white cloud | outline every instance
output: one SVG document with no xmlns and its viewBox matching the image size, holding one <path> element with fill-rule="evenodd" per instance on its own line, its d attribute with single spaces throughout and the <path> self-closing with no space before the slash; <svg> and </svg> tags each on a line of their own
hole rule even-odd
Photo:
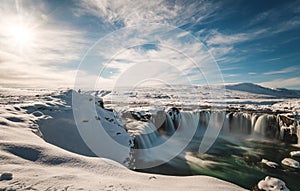
<svg viewBox="0 0 300 191">
<path fill-rule="evenodd" d="M 229 53 L 234 53 L 236 50 L 235 45 L 241 43 L 242 43 L 256 39 L 261 37 L 261 35 L 265 33 L 267 29 L 262 29 L 254 31 L 244 32 L 246 33 L 226 34 L 222 33 L 215 29 L 213 30 L 208 31 L 208 33 L 204 38 L 207 45 L 211 53 L 215 56 L 217 60 L 224 59 L 229 59 L 225 57 L 232 57 L 227 55 L 231 54 Z"/>
<path fill-rule="evenodd" d="M 152 23 L 169 24 L 177 26 L 185 24 L 192 22 L 201 22 L 207 18 L 211 17 L 218 10 L 219 6 L 217 3 L 213 3 L 208 1 L 197 1 L 193 2 L 189 1 L 174 1 L 158 0 L 154 1 L 124 0 L 117 0 L 113 1 L 105 0 L 81 0 L 80 3 L 81 9 L 77 10 L 77 14 L 92 14 L 102 19 L 106 19 L 109 23 L 114 24 L 122 24 L 126 26 L 138 25 L 142 23 Z"/>
<path fill-rule="evenodd" d="M 2 86 L 15 87 L 23 87 L 21 86 L 30 87 L 52 87 L 50 88 L 59 87 L 69 87 L 73 86 L 73 80 L 77 71 L 72 70 L 62 69 L 48 67 L 44 65 L 37 65 L 27 64 L 27 65 L 23 62 L 18 62 L 14 61 L 13 64 L 10 60 L 9 62 L 1 62 L 0 70 L 1 72 L 0 80 Z"/>
<path fill-rule="evenodd" d="M 222 57 L 224 58 L 222 59 L 227 59 L 224 57 L 222 56 L 226 55 L 230 53 L 234 50 L 234 47 L 229 45 L 223 45 L 225 46 L 219 45 L 221 46 L 213 46 L 209 48 L 209 50 L 212 54 L 213 55 L 216 57 L 216 60 L 220 61 Z"/>
<path fill-rule="evenodd" d="M 274 8 L 253 16 L 253 19 L 248 22 L 245 26 L 243 32 L 235 33 L 237 32 L 228 32 L 224 33 L 219 29 L 207 30 L 203 33 L 201 35 L 214 56 L 216 56 L 219 61 L 220 58 L 233 57 L 237 57 L 229 54 L 239 52 L 241 52 L 235 48 L 237 44 L 265 38 L 269 38 L 278 34 L 281 33 L 297 29 L 299 29 L 300 25 L 300 21 L 299 16 L 291 16 L 289 12 L 297 12 L 300 6 L 299 3 L 294 3 L 289 3 L 279 8 Z M 254 50 L 257 52 L 261 52 L 267 50 L 264 48 L 258 47 Z M 270 51 L 268 47 L 267 51 Z"/>
<path fill-rule="evenodd" d="M 114 1 L 104 0 L 85 0 L 81 1 L 81 5 L 86 11 L 106 20 L 111 23 L 123 22 L 127 26 L 133 25 L 137 23 L 141 23 L 143 21 L 147 20 L 148 22 L 152 22 L 163 21 L 167 18 L 175 16 L 178 10 L 176 6 L 172 6 L 163 1 L 140 1 L 118 0 Z"/>
<path fill-rule="evenodd" d="M 6 7 L 3 11 L 4 15 L 0 19 L 0 57 L 1 55 L 0 64 L 1 62 L 0 70 L 1 74 L 6 74 L 0 77 L 0 84 L 5 86 L 10 85 L 35 86 L 51 86 L 60 85 L 71 86 L 75 73 L 74 69 L 67 69 L 66 65 L 73 61 L 79 61 L 85 49 L 87 41 L 86 40 L 83 33 L 69 27 L 64 26 L 64 24 L 56 21 L 51 21 L 51 18 L 44 15 L 43 9 L 36 9 L 32 10 L 32 7 L 27 7 L 24 2 L 22 12 L 15 13 L 13 8 L 14 0 L 11 5 L 7 2 L 0 5 L 1 8 Z M 32 37 L 25 43 L 21 44 L 14 34 L 10 34 L 12 29 L 17 25 L 22 25 L 28 29 Z M 47 6 L 41 2 L 40 4 L 34 4 L 34 6 L 39 8 Z M 18 35 L 22 35 L 20 31 L 16 31 Z"/>
<path fill-rule="evenodd" d="M 150 31 L 149 28 L 142 30 L 135 30 L 135 28 L 125 28 L 110 34 L 107 38 L 103 39 L 97 44 L 84 61 L 83 65 L 87 68 L 96 63 L 88 61 L 90 56 L 95 60 L 102 61 L 104 69 L 101 73 L 103 80 L 117 81 L 126 76 L 129 79 L 121 81 L 123 85 L 126 81 L 129 84 L 134 81 L 138 82 L 142 77 L 150 79 L 158 79 L 172 83 L 193 83 L 200 80 L 210 83 L 214 80 L 218 79 L 221 73 L 218 67 L 204 45 L 193 37 L 181 30 L 168 27 L 163 27 L 160 25 L 152 25 Z M 154 43 L 155 48 L 151 49 L 147 49 L 142 45 Z M 151 62 L 153 66 L 149 65 Z"/>
<path fill-rule="evenodd" d="M 299 11 L 300 4 L 296 1 L 293 2 L 284 4 L 283 6 L 271 9 L 261 13 L 255 16 L 249 23 L 249 27 L 255 27 L 255 25 L 258 25 L 267 23 L 269 25 L 264 29 L 266 29 L 265 36 L 276 35 L 276 34 L 292 30 L 299 28 L 300 25 L 299 16 L 291 16 L 290 12 L 291 13 L 295 13 L 296 15 Z"/>
<path fill-rule="evenodd" d="M 292 67 L 285 68 L 281 70 L 271 71 L 263 73 L 265 75 L 269 75 L 284 74 L 294 72 L 300 69 L 297 67 L 292 66 Z"/>
<path fill-rule="evenodd" d="M 272 81 L 264 82 L 260 83 L 260 85 L 269 87 L 276 88 L 289 87 L 298 86 L 299 88 L 300 84 L 300 78 L 298 77 L 294 77 L 296 78 L 281 79 L 277 79 Z"/>
<path fill-rule="evenodd" d="M 234 45 L 232 44 L 243 42 L 249 39 L 250 35 L 245 33 L 233 34 L 227 35 L 223 34 L 216 30 L 211 30 L 208 39 L 206 42 L 209 46 L 216 45 Z"/>
<path fill-rule="evenodd" d="M 265 62 L 271 62 L 276 61 L 282 59 L 279 57 L 275 58 L 266 59 Z"/>
<path fill-rule="evenodd" d="M 179 67 L 181 71 L 189 71 L 182 63 L 184 59 L 173 52 L 165 49 L 156 50 L 152 50 L 148 52 L 140 52 L 136 50 L 126 51 L 122 53 L 118 53 L 118 49 L 113 50 L 106 44 L 119 44 L 120 47 L 128 47 L 142 44 L 150 40 L 145 38 L 144 41 L 135 40 L 147 36 L 153 37 L 152 28 L 143 28 L 144 24 L 155 23 L 179 26 L 186 24 L 203 23 L 215 16 L 222 17 L 217 11 L 221 8 L 221 4 L 217 4 L 211 1 L 180 1 L 166 1 L 162 0 L 156 1 L 137 1 L 121 0 L 117 1 L 99 0 L 84 0 L 80 2 L 81 8 L 76 12 L 80 15 L 85 14 L 98 16 L 102 21 L 105 20 L 107 24 L 115 26 L 118 28 L 137 26 L 142 26 L 138 28 L 137 34 L 134 34 L 135 38 L 128 38 L 129 35 L 125 33 L 115 37 L 108 43 L 104 43 L 105 50 L 99 51 L 105 59 L 112 59 L 111 51 L 119 55 L 111 64 L 111 68 L 117 69 L 121 73 L 126 71 L 133 65 L 142 60 L 149 59 L 163 58 L 173 63 Z M 219 28 L 213 29 L 199 29 L 198 35 L 202 38 L 207 46 L 209 51 L 215 58 L 218 62 L 223 63 L 239 62 L 248 57 L 249 53 L 242 50 L 238 51 L 237 46 L 241 43 L 249 42 L 271 36 L 277 33 L 293 29 L 298 26 L 298 18 L 283 19 L 278 22 L 267 22 L 263 25 L 255 25 L 270 18 L 271 15 L 281 11 L 276 9 L 269 12 L 262 13 L 245 25 L 242 32 L 237 32 L 223 31 Z M 187 44 L 170 42 L 170 46 L 174 46 L 174 50 L 189 50 L 191 54 L 195 53 L 193 46 L 197 44 Z M 184 38 L 189 33 L 185 30 L 174 38 Z M 250 49 L 256 52 L 266 51 L 258 45 L 254 49 Z M 169 39 L 156 39 L 154 36 L 153 40 L 162 43 L 166 43 Z M 117 78 L 118 72 L 110 77 Z M 201 62 L 202 54 L 197 61 Z M 275 74 L 271 70 L 268 75 Z M 141 32 L 145 36 L 139 36 Z M 249 75 L 254 75 L 254 73 L 249 73 Z"/>
</svg>

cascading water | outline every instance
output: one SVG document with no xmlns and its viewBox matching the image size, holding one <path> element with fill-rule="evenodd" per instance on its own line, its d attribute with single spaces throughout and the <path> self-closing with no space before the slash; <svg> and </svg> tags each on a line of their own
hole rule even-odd
<svg viewBox="0 0 300 191">
<path fill-rule="evenodd" d="M 205 127 L 205 129 L 208 125 L 208 124 L 210 117 L 210 112 L 206 111 L 200 111 L 199 114 L 199 126 L 201 127 Z"/>
<path fill-rule="evenodd" d="M 175 131 L 176 131 L 175 126 L 173 121 L 169 115 L 165 115 L 166 117 L 164 118 L 166 118 L 164 123 L 162 127 L 161 128 L 165 131 L 168 136 L 169 136 L 173 135 Z"/>
<path fill-rule="evenodd" d="M 249 134 L 251 133 L 252 125 L 252 118 L 250 114 L 246 113 L 235 113 L 231 112 L 233 113 L 229 113 L 226 115 L 223 127 L 225 129 L 227 129 L 227 132 L 236 133 Z"/>
<path fill-rule="evenodd" d="M 255 125 L 257 120 L 259 116 L 258 114 L 252 114 L 251 119 L 251 132 L 255 131 L 252 129 L 254 129 L 254 125 Z"/>
<path fill-rule="evenodd" d="M 299 138 L 299 122 L 293 120 L 283 115 L 277 114 L 263 114 L 236 112 L 229 112 L 225 117 L 224 123 L 222 125 L 222 133 L 236 133 L 240 134 L 251 135 L 255 137 L 264 137 L 272 139 L 278 139 L 283 141 L 292 142 L 296 142 L 293 140 L 286 140 L 288 135 L 293 135 Z M 212 111 L 186 112 L 180 112 L 180 116 L 177 110 L 173 108 L 167 112 L 158 112 L 152 116 L 151 120 L 151 130 L 156 131 L 156 136 L 163 136 L 161 135 L 171 136 L 175 133 L 178 128 L 182 130 L 186 128 L 192 127 L 197 127 L 196 136 L 203 136 L 203 130 L 209 126 L 210 120 L 216 120 L 212 118 Z M 143 136 L 148 136 L 146 134 Z"/>
<path fill-rule="evenodd" d="M 267 119 L 268 119 L 266 114 L 259 116 L 255 124 L 254 123 L 254 127 L 253 134 L 257 136 L 263 136 L 264 138 L 265 134 L 265 133 L 267 125 Z"/>
<path fill-rule="evenodd" d="M 249 135 L 253 137 L 261 138 L 276 139 L 290 143 L 298 143 L 298 138 L 300 134 L 299 122 L 280 114 L 264 114 L 240 112 L 233 112 L 227 113 L 224 120 L 223 111 L 202 111 L 194 112 L 180 111 L 177 109 L 172 108 L 165 112 L 164 110 L 160 110 L 153 113 L 149 112 L 140 112 L 134 115 L 127 124 L 128 133 L 135 136 L 135 148 L 139 150 L 134 153 L 136 159 L 141 160 L 144 162 L 162 159 L 164 155 L 168 155 L 169 150 L 152 151 L 144 150 L 158 146 L 166 142 L 170 138 L 175 136 L 173 142 L 175 145 L 187 137 L 191 137 L 197 140 L 197 145 L 192 143 L 187 147 L 194 149 L 199 147 L 201 140 L 207 143 L 207 136 L 218 136 L 219 131 L 214 131 L 215 134 L 209 134 L 208 129 L 220 127 L 222 129 L 220 133 L 224 135 L 240 134 Z"/>
<path fill-rule="evenodd" d="M 190 111 L 177 111 L 173 109 L 167 111 L 141 112 L 128 123 L 127 127 L 128 133 L 135 136 L 135 148 L 133 152 L 132 168 L 144 172 L 159 173 L 173 175 L 186 175 L 197 174 L 213 176 L 237 183 L 241 184 L 245 187 L 252 181 L 264 173 L 263 168 L 256 168 L 261 164 L 260 160 L 265 158 L 280 163 L 282 156 L 286 156 L 291 149 L 291 145 L 279 144 L 274 141 L 261 142 L 261 140 L 267 139 L 272 140 L 277 139 L 289 143 L 297 143 L 295 137 L 300 136 L 299 122 L 294 120 L 287 114 L 268 114 L 244 112 L 229 112 L 225 115 L 224 111 L 210 111 L 206 110 L 194 112 Z M 186 137 L 190 137 L 190 143 L 169 160 L 165 160 L 177 147 Z M 231 170 L 236 170 L 240 172 L 240 176 L 236 178 L 228 173 Z M 169 147 L 161 149 L 154 149 L 170 141 Z M 289 173 L 282 175 L 282 171 L 279 170 L 277 176 L 295 176 Z M 221 136 L 216 140 L 209 137 L 218 136 L 220 131 Z M 146 116 L 140 116 L 142 113 L 148 116 L 150 112 L 152 117 Z M 212 133 L 208 133 L 210 129 L 215 129 Z M 214 167 L 213 171 L 210 167 L 211 163 Z M 161 160 L 161 164 L 156 162 Z M 221 131 L 217 130 L 222 127 Z"/>
<path fill-rule="evenodd" d="M 248 113 L 243 113 L 242 124 L 244 131 L 242 132 L 247 134 L 251 133 L 252 129 L 252 122 L 251 124 L 252 120 L 252 116 Z"/>
</svg>

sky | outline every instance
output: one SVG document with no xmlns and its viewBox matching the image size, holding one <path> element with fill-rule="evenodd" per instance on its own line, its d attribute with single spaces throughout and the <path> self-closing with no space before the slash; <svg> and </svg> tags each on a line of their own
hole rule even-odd
<svg viewBox="0 0 300 191">
<path fill-rule="evenodd" d="M 0 87 L 77 87 L 102 88 L 120 86 L 137 86 L 153 84 L 210 84 L 250 82 L 273 88 L 282 88 L 300 89 L 300 1 L 294 0 L 196 0 L 159 0 L 153 1 L 101 0 L 2 0 L 0 6 Z"/>
</svg>

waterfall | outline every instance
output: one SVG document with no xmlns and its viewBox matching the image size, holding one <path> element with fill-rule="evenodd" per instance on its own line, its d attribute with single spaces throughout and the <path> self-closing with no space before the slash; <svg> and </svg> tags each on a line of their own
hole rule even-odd
<svg viewBox="0 0 300 191">
<path fill-rule="evenodd" d="M 259 116 L 258 114 L 252 114 L 251 119 L 251 133 L 253 134 L 256 122 Z"/>
<path fill-rule="evenodd" d="M 150 148 L 156 146 L 164 141 L 165 141 L 165 135 L 169 137 L 173 135 L 176 131 L 175 124 L 171 117 L 167 114 L 166 114 L 164 123 L 160 128 L 156 127 L 152 121 L 144 122 L 134 122 L 136 123 L 131 122 L 131 125 L 126 127 L 131 135 L 135 135 L 138 146 L 139 149 Z M 198 129 L 199 117 L 199 113 L 195 112 L 181 112 L 180 114 L 181 116 L 177 130 L 178 131 L 179 131 L 182 138 L 183 138 L 187 135 L 191 135 L 189 134 L 194 131 L 194 132 Z"/>
<path fill-rule="evenodd" d="M 253 133 L 251 132 L 252 130 L 252 118 L 251 114 L 247 113 L 243 113 L 243 117 L 242 121 L 243 119 L 242 125 L 243 129 L 243 133 L 249 134 Z"/>
<path fill-rule="evenodd" d="M 198 151 L 204 154 L 211 146 L 220 133 L 225 136 L 243 137 L 243 135 L 250 135 L 259 138 L 277 139 L 289 143 L 296 143 L 300 144 L 298 137 L 300 137 L 300 131 L 299 122 L 291 118 L 289 114 L 267 114 L 243 112 L 229 112 L 225 115 L 225 111 L 208 111 L 204 110 L 195 112 L 191 111 L 180 111 L 176 108 L 172 108 L 167 111 L 163 110 L 139 112 L 137 113 L 133 112 L 121 115 L 127 119 L 126 128 L 129 134 L 134 136 L 134 146 L 131 150 L 132 155 L 131 159 L 132 168 L 150 168 L 169 161 L 180 153 L 185 150 L 194 151 Z"/>
<path fill-rule="evenodd" d="M 133 168 L 140 168 L 156 166 L 156 164 L 162 164 L 168 161 L 176 156 L 185 149 L 193 138 L 196 133 L 198 127 L 199 119 L 199 114 L 192 112 L 180 112 L 180 118 L 179 122 L 177 117 L 172 119 L 168 112 L 166 113 L 165 120 L 164 124 L 159 127 L 155 126 L 152 120 L 146 121 L 131 121 L 130 125 L 126 126 L 129 134 L 134 135 L 135 139 L 135 145 L 132 150 L 132 154 Z M 177 122 L 179 127 L 174 126 Z"/>
<path fill-rule="evenodd" d="M 156 128 L 152 122 L 145 122 L 138 128 L 141 130 L 134 132 L 134 134 L 138 143 L 138 148 L 143 149 L 150 148 L 156 145 L 160 142 L 161 142 L 161 138 Z"/>
<path fill-rule="evenodd" d="M 279 115 L 271 114 L 263 114 L 236 112 L 227 113 L 223 126 L 223 132 L 228 134 L 229 133 L 236 133 L 248 135 L 250 134 L 254 136 L 270 138 L 271 139 L 277 139 L 282 140 L 286 142 L 295 142 L 296 137 L 300 137 L 296 128 L 300 125 L 298 123 L 294 122 L 294 120 L 282 115 L 278 114 Z"/>
<path fill-rule="evenodd" d="M 255 124 L 254 125 L 254 129 L 253 134 L 257 136 L 257 135 L 260 136 L 264 137 L 265 135 L 266 130 L 267 126 L 267 114 L 262 114 L 264 115 L 259 116 Z"/>
<path fill-rule="evenodd" d="M 225 117 L 222 130 L 223 133 L 228 134 L 230 133 L 229 124 L 229 117 L 230 113 L 228 114 L 226 114 Z"/>
<path fill-rule="evenodd" d="M 238 134 L 251 135 L 255 137 L 264 137 L 272 139 L 278 139 L 287 142 L 293 142 L 298 141 L 297 137 L 299 137 L 299 122 L 292 119 L 284 115 L 278 114 L 264 114 L 240 112 L 231 112 L 226 114 L 224 121 L 224 123 L 220 122 L 222 125 L 222 133 L 229 134 L 236 133 Z M 217 112 L 206 111 L 192 112 L 179 112 L 179 110 L 172 108 L 166 113 L 159 113 L 164 115 L 164 117 L 158 115 L 154 117 L 160 119 L 160 122 L 164 118 L 164 123 L 160 126 L 154 125 L 159 129 L 163 131 L 166 136 L 171 136 L 175 133 L 177 128 L 183 129 L 184 128 L 188 128 L 192 126 L 197 128 L 195 136 L 199 137 L 203 136 L 204 132 L 208 127 L 212 128 L 208 125 L 217 120 L 216 115 L 217 114 L 221 114 L 221 111 Z M 152 121 L 156 122 L 156 119 Z"/>
<path fill-rule="evenodd" d="M 205 128 L 209 125 L 208 124 L 210 117 L 210 113 L 207 111 L 200 111 L 199 114 L 199 127 L 201 127 Z"/>
<path fill-rule="evenodd" d="M 173 121 L 169 115 L 166 115 L 166 119 L 165 124 L 166 128 L 165 126 L 165 130 L 168 136 L 169 136 L 173 135 L 175 131 L 176 131 L 175 126 Z"/>
<path fill-rule="evenodd" d="M 268 115 L 267 118 L 268 125 L 267 126 L 266 133 L 266 137 L 276 139 L 280 138 L 279 137 L 280 131 L 279 122 L 276 115 Z"/>
<path fill-rule="evenodd" d="M 181 112 L 181 119 L 179 125 L 178 129 L 179 128 L 182 131 L 186 130 L 185 129 L 189 130 L 190 129 L 194 129 L 198 128 L 199 120 L 199 113 L 197 112 Z"/>
<path fill-rule="evenodd" d="M 196 112 L 188 111 L 180 111 L 176 108 L 172 108 L 165 112 L 164 110 L 160 110 L 153 113 L 149 112 L 144 112 L 125 114 L 122 116 L 128 118 L 129 122 L 126 126 L 128 133 L 135 137 L 135 145 L 134 158 L 143 161 L 163 160 L 165 156 L 168 156 L 174 151 L 172 150 L 185 141 L 190 141 L 193 139 L 198 141 L 201 140 L 201 144 L 196 145 L 190 144 L 189 148 L 197 147 L 203 152 L 213 144 L 214 140 L 213 138 L 218 136 L 220 132 L 227 136 L 232 134 L 245 135 L 250 135 L 261 138 L 278 139 L 288 143 L 296 143 L 300 144 L 298 137 L 300 137 L 300 131 L 299 122 L 283 114 L 267 114 L 239 112 L 230 112 L 226 114 L 222 111 L 200 111 Z M 150 148 L 155 148 L 169 141 L 171 138 L 172 140 L 167 148 L 165 147 L 161 150 L 157 149 L 152 151 Z"/>
<path fill-rule="evenodd" d="M 244 134 L 249 134 L 251 133 L 252 123 L 252 118 L 251 114 L 246 113 L 234 112 L 236 113 L 232 112 L 226 115 L 223 127 L 225 132 L 232 132 Z"/>
<path fill-rule="evenodd" d="M 155 112 L 154 112 L 151 117 L 151 120 L 155 126 L 156 128 L 157 126 L 157 128 L 162 126 L 165 123 L 166 119 L 166 112 L 163 110 L 159 110 Z"/>
</svg>

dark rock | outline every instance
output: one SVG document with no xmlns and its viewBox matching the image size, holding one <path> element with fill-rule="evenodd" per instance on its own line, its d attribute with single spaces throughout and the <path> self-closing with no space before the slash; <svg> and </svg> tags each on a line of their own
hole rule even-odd
<svg viewBox="0 0 300 191">
<path fill-rule="evenodd" d="M 1 173 L 0 180 L 0 181 L 5 180 L 12 180 L 13 178 L 13 174 L 11 173 L 3 173 L 2 175 Z"/>
</svg>

